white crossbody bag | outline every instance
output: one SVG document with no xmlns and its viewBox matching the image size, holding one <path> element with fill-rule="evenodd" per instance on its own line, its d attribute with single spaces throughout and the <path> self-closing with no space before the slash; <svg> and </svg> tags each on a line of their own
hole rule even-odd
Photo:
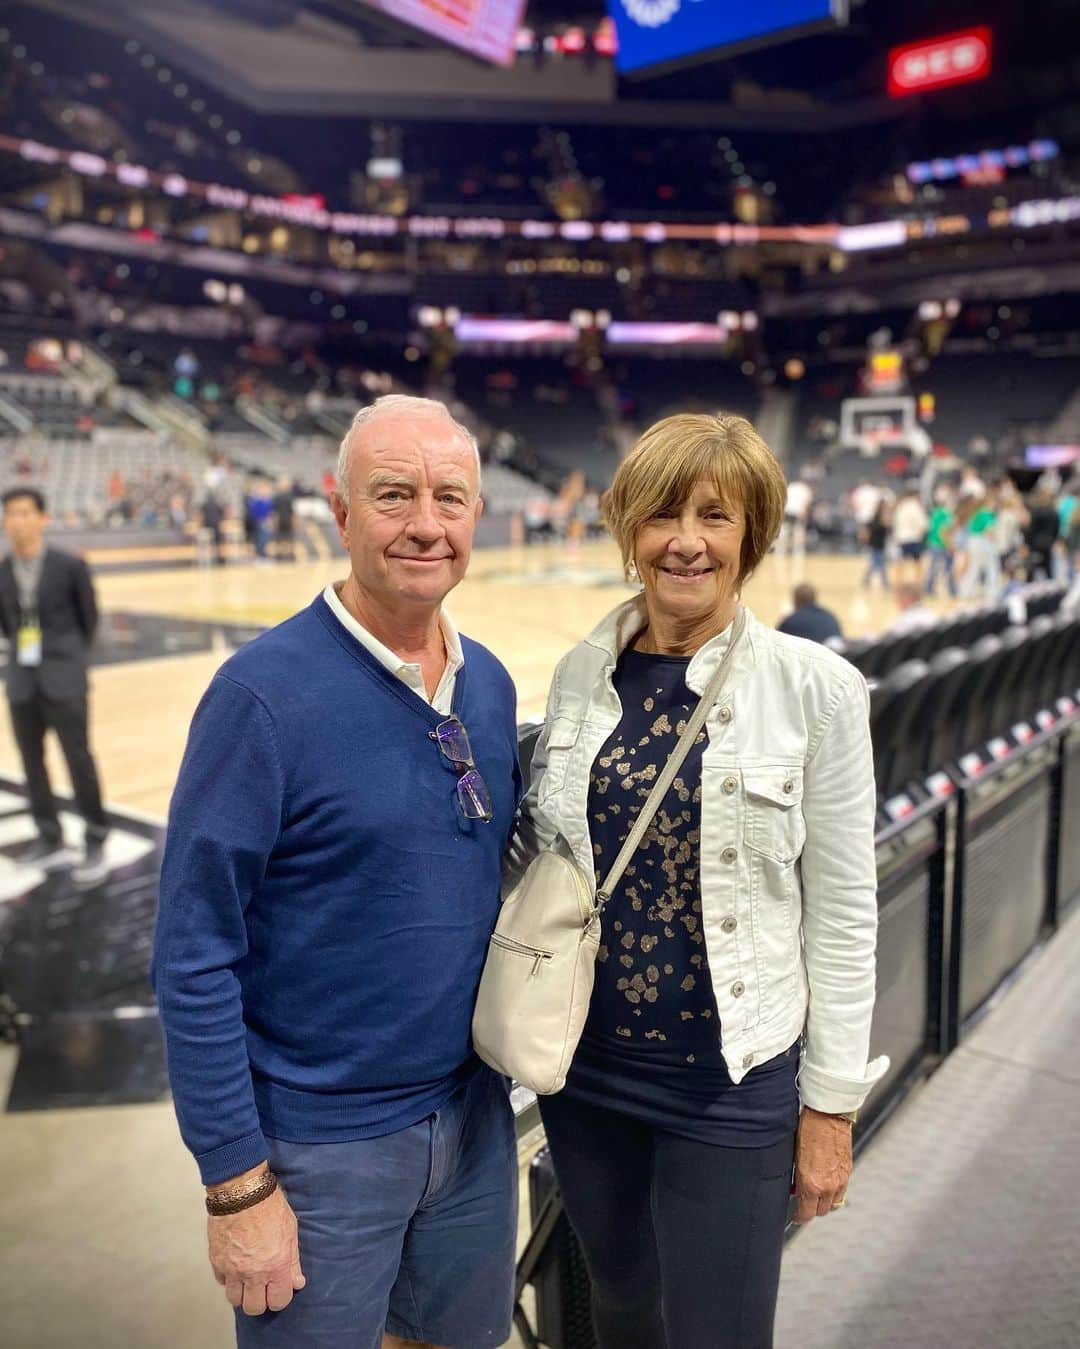
<svg viewBox="0 0 1080 1349">
<path fill-rule="evenodd" d="M 539 853 L 503 904 L 490 942 L 473 1017 L 472 1030 L 475 1051 L 488 1065 L 541 1095 L 555 1094 L 562 1089 L 587 1018 L 595 977 L 595 961 L 600 942 L 602 914 L 720 692 L 732 656 L 745 626 L 745 611 L 738 608 L 726 652 L 640 812 L 610 871 L 592 900 L 590 880 L 575 861 L 553 850 Z"/>
</svg>

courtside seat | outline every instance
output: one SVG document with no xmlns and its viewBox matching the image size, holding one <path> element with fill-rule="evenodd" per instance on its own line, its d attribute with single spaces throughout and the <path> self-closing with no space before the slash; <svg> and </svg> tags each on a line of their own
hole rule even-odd
<svg viewBox="0 0 1080 1349">
<path fill-rule="evenodd" d="M 908 768 L 914 757 L 907 742 L 922 706 L 925 687 L 932 678 L 928 664 L 923 661 L 908 661 L 899 666 L 873 687 L 871 694 L 871 731 L 874 749 L 875 776 L 879 794 L 884 800 L 901 789 L 911 775 Z"/>
<path fill-rule="evenodd" d="M 1037 709 L 1032 705 L 1036 698 L 1031 686 L 1031 672 L 1032 650 L 1029 631 L 1026 627 L 1012 627 L 1002 634 L 1001 641 L 1005 655 L 1000 675 L 990 691 L 987 701 L 989 716 L 986 738 L 1003 733 L 1019 720 L 1024 720 L 1033 715 Z"/>
<path fill-rule="evenodd" d="M 992 732 L 986 729 L 992 720 L 987 711 L 992 701 L 991 692 L 1000 676 L 1006 655 L 1000 636 L 990 635 L 979 639 L 971 649 L 969 677 L 962 703 L 957 706 L 958 715 L 963 717 L 963 726 L 960 735 L 960 753 L 972 750 L 985 741 Z"/>
<path fill-rule="evenodd" d="M 929 770 L 929 739 L 936 717 L 941 675 L 926 661 L 908 660 L 898 669 L 904 673 L 899 681 L 906 689 L 895 713 L 893 735 L 895 747 L 891 770 L 893 792 L 902 791 L 912 782 L 923 779 Z"/>
<path fill-rule="evenodd" d="M 930 662 L 930 668 L 936 680 L 933 701 L 929 709 L 924 765 L 927 773 L 944 767 L 958 758 L 963 749 L 964 706 L 970 681 L 972 665 L 969 652 L 959 647 L 951 647 L 937 653 Z"/>
</svg>

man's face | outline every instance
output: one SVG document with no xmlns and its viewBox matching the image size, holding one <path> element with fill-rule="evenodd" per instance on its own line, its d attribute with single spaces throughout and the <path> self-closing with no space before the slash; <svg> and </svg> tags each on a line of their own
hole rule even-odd
<svg viewBox="0 0 1080 1349">
<path fill-rule="evenodd" d="M 464 576 L 470 557 L 475 527 L 482 510 L 476 453 L 447 415 L 440 413 L 387 412 L 379 415 L 354 434 L 351 451 L 348 503 L 335 491 L 331 500 L 342 540 L 350 555 L 352 570 L 360 589 L 388 606 L 409 605 L 435 609 Z"/>
<path fill-rule="evenodd" d="M 31 497 L 15 497 L 4 508 L 3 522 L 5 534 L 13 546 L 18 549 L 32 549 L 41 541 L 47 518 Z"/>
</svg>

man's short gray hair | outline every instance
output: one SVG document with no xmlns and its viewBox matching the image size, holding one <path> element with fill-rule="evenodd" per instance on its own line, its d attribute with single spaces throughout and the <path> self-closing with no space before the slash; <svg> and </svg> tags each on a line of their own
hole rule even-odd
<svg viewBox="0 0 1080 1349">
<path fill-rule="evenodd" d="M 379 397 L 356 413 L 340 444 L 337 463 L 336 480 L 338 493 L 347 504 L 349 493 L 351 447 L 356 432 L 382 413 L 411 413 L 415 415 L 428 415 L 439 414 L 445 416 L 476 453 L 478 488 L 480 484 L 480 457 L 476 437 L 470 430 L 452 416 L 445 404 L 435 399 L 403 394 L 387 394 Z"/>
</svg>

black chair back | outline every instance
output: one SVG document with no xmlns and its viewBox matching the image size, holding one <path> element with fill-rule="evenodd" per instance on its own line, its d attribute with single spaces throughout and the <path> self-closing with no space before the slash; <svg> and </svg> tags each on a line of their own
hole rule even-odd
<svg viewBox="0 0 1080 1349">
<path fill-rule="evenodd" d="M 963 749 L 964 703 L 971 670 L 970 653 L 958 647 L 950 647 L 936 654 L 929 665 L 935 678 L 935 689 L 930 710 L 930 721 L 925 758 L 927 771 L 932 772 L 944 767 L 958 758 Z"/>
</svg>

